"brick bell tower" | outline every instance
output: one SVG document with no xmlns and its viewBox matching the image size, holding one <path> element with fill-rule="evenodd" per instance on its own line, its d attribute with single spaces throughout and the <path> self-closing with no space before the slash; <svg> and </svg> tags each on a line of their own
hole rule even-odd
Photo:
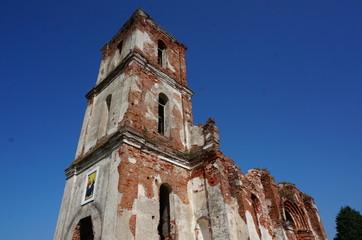
<svg viewBox="0 0 362 240">
<path fill-rule="evenodd" d="M 184 157 L 189 151 L 192 145 L 190 134 L 193 124 L 191 105 L 192 92 L 187 86 L 186 78 L 185 55 L 186 47 L 163 29 L 143 10 L 137 9 L 130 18 L 110 41 L 101 48 L 102 59 L 96 85 L 86 95 L 88 102 L 74 162 L 66 170 L 66 184 L 54 239 L 136 239 L 159 239 L 165 239 L 175 233 L 174 224 L 176 212 L 168 206 L 170 201 L 188 202 L 189 200 L 181 196 L 177 200 L 170 197 L 171 191 L 187 195 L 187 184 L 189 161 Z M 190 214 L 188 209 L 182 214 Z M 160 193 L 163 197 L 161 203 Z"/>
<path fill-rule="evenodd" d="M 86 95 L 88 102 L 74 162 L 66 169 L 66 183 L 54 238 L 56 240 L 177 240 L 218 240 L 327 239 L 313 199 L 302 194 L 292 185 L 278 185 L 266 170 L 259 169 L 250 170 L 245 176 L 231 159 L 222 154 L 219 147 L 219 133 L 212 118 L 204 124 L 193 126 L 191 99 L 193 93 L 187 86 L 185 60 L 186 47 L 163 29 L 144 10 L 138 9 L 110 41 L 102 47 L 102 59 L 96 85 Z"/>
</svg>

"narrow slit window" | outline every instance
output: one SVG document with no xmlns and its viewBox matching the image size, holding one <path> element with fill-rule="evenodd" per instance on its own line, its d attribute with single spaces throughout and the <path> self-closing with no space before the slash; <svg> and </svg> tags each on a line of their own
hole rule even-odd
<svg viewBox="0 0 362 240">
<path fill-rule="evenodd" d="M 118 51 L 121 56 L 123 45 L 123 41 L 121 41 L 117 46 Z"/>
<path fill-rule="evenodd" d="M 163 94 L 161 94 L 159 95 L 158 110 L 158 133 L 165 135 L 165 115 L 166 105 L 168 101 L 167 97 Z"/>
<path fill-rule="evenodd" d="M 158 64 L 162 66 L 164 69 L 165 65 L 165 56 L 166 46 L 164 42 L 160 40 L 158 40 Z"/>
<path fill-rule="evenodd" d="M 106 102 L 108 113 L 110 109 L 112 95 L 108 95 L 106 99 Z"/>
<path fill-rule="evenodd" d="M 259 220 L 259 216 L 261 213 L 261 205 L 259 199 L 253 194 L 251 194 L 252 203 L 254 215 L 255 227 L 257 232 L 259 236 L 260 237 L 261 237 L 260 224 Z"/>
<path fill-rule="evenodd" d="M 162 184 L 160 188 L 160 220 L 158 228 L 159 235 L 161 240 L 164 240 L 170 237 L 170 194 L 172 190 L 170 186 L 166 184 Z"/>
</svg>

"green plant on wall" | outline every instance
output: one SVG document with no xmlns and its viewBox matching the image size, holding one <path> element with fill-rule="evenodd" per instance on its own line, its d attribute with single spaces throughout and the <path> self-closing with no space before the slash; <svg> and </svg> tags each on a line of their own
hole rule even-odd
<svg viewBox="0 0 362 240">
<path fill-rule="evenodd" d="M 282 189 L 279 189 L 278 191 L 281 198 L 285 198 L 289 200 L 294 201 L 295 199 L 295 197 L 292 192 L 286 191 Z"/>
</svg>

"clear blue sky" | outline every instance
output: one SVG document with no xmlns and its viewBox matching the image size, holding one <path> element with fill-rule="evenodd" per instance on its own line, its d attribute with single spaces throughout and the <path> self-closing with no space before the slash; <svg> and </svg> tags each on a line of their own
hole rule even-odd
<svg viewBox="0 0 362 240">
<path fill-rule="evenodd" d="M 244 173 L 254 167 L 266 167 L 278 181 L 294 182 L 300 190 L 314 197 L 329 238 L 333 239 L 335 232 L 335 215 L 344 204 L 362 212 L 362 127 L 362 27 L 362 1 L 318 0 L 291 1 L 283 0 L 263 1 L 259 0 L 211 1 L 67 1 L 2 1 L 0 10 L 1 52 L 0 64 L 2 115 L 0 125 L 1 157 L 0 166 L 2 178 L 0 205 L 0 238 L 8 240 L 32 239 L 40 240 L 52 239 L 65 183 L 64 170 L 73 160 L 86 105 L 85 93 L 95 84 L 101 57 L 99 48 L 113 36 L 137 7 L 143 8 L 161 25 L 189 48 L 187 52 L 188 83 L 195 94 L 193 101 L 195 124 L 204 122 L 214 116 L 221 135 L 222 152 L 235 160 Z"/>
</svg>

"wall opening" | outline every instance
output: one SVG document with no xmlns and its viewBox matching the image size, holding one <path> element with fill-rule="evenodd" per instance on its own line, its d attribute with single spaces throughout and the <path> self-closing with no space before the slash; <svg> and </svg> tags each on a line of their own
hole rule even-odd
<svg viewBox="0 0 362 240">
<path fill-rule="evenodd" d="M 165 135 L 166 129 L 166 105 L 168 101 L 168 99 L 166 95 L 162 93 L 159 94 L 158 109 L 158 133 Z"/>
<path fill-rule="evenodd" d="M 257 196 L 253 194 L 251 194 L 251 198 L 253 207 L 253 212 L 254 212 L 253 216 L 256 230 L 259 236 L 260 238 L 261 236 L 260 225 L 259 216 L 261 215 L 262 211 L 261 204 Z"/>
<path fill-rule="evenodd" d="M 120 55 L 121 55 L 123 47 L 123 42 L 122 40 L 119 44 L 118 42 L 117 48 Z"/>
<path fill-rule="evenodd" d="M 308 218 L 303 209 L 299 207 L 296 203 L 292 202 L 293 201 L 286 200 L 283 205 L 283 226 L 286 231 L 286 236 L 287 234 L 288 239 L 295 239 L 299 240 L 308 239 L 314 239 L 312 230 L 310 231 L 308 223 Z"/>
<path fill-rule="evenodd" d="M 92 221 L 90 216 L 80 220 L 74 232 L 72 240 L 94 240 L 94 235 Z"/>
<path fill-rule="evenodd" d="M 109 115 L 111 103 L 112 95 L 108 95 L 103 105 L 103 107 L 101 115 L 99 127 L 98 132 L 98 138 L 100 138 L 104 136 L 106 134 L 109 120 Z"/>
<path fill-rule="evenodd" d="M 166 65 L 166 47 L 165 43 L 161 40 L 158 40 L 158 56 L 157 61 L 158 59 L 158 64 L 161 65 L 164 69 Z"/>
<path fill-rule="evenodd" d="M 292 202 L 293 201 L 288 201 L 288 200 L 284 202 L 284 215 L 283 213 L 284 221 L 284 225 L 294 229 L 295 230 L 307 230 L 308 228 L 306 217 L 302 209 Z"/>
<path fill-rule="evenodd" d="M 159 198 L 160 200 L 160 204 L 159 208 L 160 212 L 160 220 L 158 228 L 158 232 L 161 240 L 164 240 L 170 237 L 171 230 L 170 219 L 170 193 L 172 192 L 172 188 L 167 184 L 162 184 L 160 188 Z"/>
<path fill-rule="evenodd" d="M 288 211 L 285 211 L 285 216 L 286 224 L 287 226 L 293 228 L 291 229 L 295 229 L 295 224 L 292 216 L 291 215 Z"/>
</svg>

